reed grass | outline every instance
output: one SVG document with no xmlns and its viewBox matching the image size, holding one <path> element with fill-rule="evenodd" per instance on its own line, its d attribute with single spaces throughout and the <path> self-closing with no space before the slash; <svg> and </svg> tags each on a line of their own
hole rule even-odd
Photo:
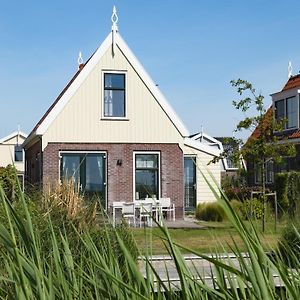
<svg viewBox="0 0 300 300">
<path fill-rule="evenodd" d="M 141 260 L 145 267 L 145 274 L 142 273 L 136 259 L 136 255 L 128 242 L 130 232 L 112 228 L 109 220 L 98 223 L 98 219 L 106 218 L 105 213 L 93 219 L 95 231 L 89 226 L 77 226 L 77 219 L 81 216 L 84 205 L 76 195 L 71 196 L 65 191 L 60 191 L 47 197 L 48 213 L 41 216 L 50 242 L 47 246 L 47 257 L 45 255 L 43 231 L 37 226 L 28 201 L 21 193 L 18 201 L 22 210 L 18 209 L 6 196 L 0 186 L 0 205 L 5 218 L 1 218 L 0 229 L 1 268 L 0 273 L 0 298 L 6 299 L 187 299 L 300 299 L 299 257 L 292 255 L 294 269 L 285 264 L 281 253 L 274 251 L 272 256 L 265 252 L 254 226 L 246 226 L 232 208 L 225 194 L 211 186 L 207 180 L 229 220 L 238 233 L 249 257 L 244 256 L 236 245 L 230 247 L 238 261 L 238 265 L 222 260 L 218 254 L 211 256 L 202 254 L 174 243 L 167 228 L 159 225 L 164 246 L 174 262 L 179 282 L 175 287 L 169 274 L 168 281 L 163 281 L 150 259 L 151 251 Z M 180 250 L 194 254 L 211 263 L 214 270 L 211 275 L 212 285 L 208 284 L 207 280 L 200 271 L 195 275 L 187 265 Z M 57 229 L 53 214 L 57 207 L 66 212 L 70 222 L 62 225 Z M 275 284 L 273 274 L 278 274 L 283 288 L 278 289 Z M 76 249 L 73 244 L 73 237 L 67 228 L 71 228 L 77 239 Z M 293 250 L 286 244 L 286 251 L 292 254 Z M 101 232 L 100 239 L 96 233 Z M 151 235 L 148 239 L 151 244 Z M 55 205 L 51 201 L 57 201 Z"/>
</svg>

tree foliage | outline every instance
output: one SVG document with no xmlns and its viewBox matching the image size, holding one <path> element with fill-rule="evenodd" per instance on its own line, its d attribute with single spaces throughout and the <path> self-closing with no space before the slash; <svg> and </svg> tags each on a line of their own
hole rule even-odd
<svg viewBox="0 0 300 300">
<path fill-rule="evenodd" d="M 264 96 L 256 91 L 252 84 L 245 80 L 240 79 L 229 82 L 236 89 L 241 98 L 233 102 L 233 106 L 238 110 L 243 112 L 245 116 L 244 120 L 239 121 L 235 128 L 235 132 L 250 131 L 251 134 L 247 142 L 244 145 L 242 140 L 233 138 L 239 147 L 234 147 L 234 152 L 230 147 L 223 152 L 217 159 L 229 157 L 238 163 L 242 157 L 248 160 L 252 160 L 254 164 L 264 167 L 265 163 L 271 160 L 277 163 L 282 162 L 283 157 L 290 156 L 295 156 L 296 151 L 294 145 L 284 142 L 284 137 L 274 134 L 274 132 L 280 132 L 284 127 L 286 120 L 282 120 L 278 121 L 273 118 L 272 108 L 266 109 L 264 103 Z M 252 113 L 252 115 L 246 115 Z M 262 169 L 261 172 L 264 174 Z"/>
</svg>

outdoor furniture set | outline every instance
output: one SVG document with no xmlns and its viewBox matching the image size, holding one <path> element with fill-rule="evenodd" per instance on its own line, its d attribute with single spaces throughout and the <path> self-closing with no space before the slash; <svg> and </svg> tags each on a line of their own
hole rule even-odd
<svg viewBox="0 0 300 300">
<path fill-rule="evenodd" d="M 119 201 L 121 202 L 113 202 L 111 209 L 113 222 L 113 226 L 117 225 L 116 224 L 117 218 L 117 210 L 121 211 L 122 217 L 123 219 L 127 220 L 129 225 L 136 227 L 137 220 L 141 228 L 143 222 L 152 228 L 154 218 L 156 222 L 162 223 L 162 220 L 165 214 L 171 217 L 174 222 L 175 220 L 175 207 L 174 203 L 171 203 L 171 198 L 161 198 L 159 199 L 147 198 L 144 200 L 138 200 L 131 202 Z"/>
</svg>

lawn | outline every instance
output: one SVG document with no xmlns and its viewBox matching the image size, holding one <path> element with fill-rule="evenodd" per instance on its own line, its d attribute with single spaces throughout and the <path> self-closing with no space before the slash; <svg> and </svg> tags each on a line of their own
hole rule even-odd
<svg viewBox="0 0 300 300">
<path fill-rule="evenodd" d="M 240 251 L 245 251 L 245 248 L 240 237 L 239 236 L 236 231 L 229 222 L 199 222 L 204 228 L 192 229 L 187 228 L 183 229 L 168 229 L 173 240 L 173 241 L 187 248 L 204 253 L 223 252 L 232 252 L 230 247 L 234 245 L 233 239 L 238 246 Z M 161 238 L 162 234 L 159 228 L 154 228 L 140 229 L 134 228 L 132 231 L 138 246 L 143 254 L 148 251 L 153 254 L 166 254 L 167 252 L 164 246 Z M 267 251 L 275 249 L 286 222 L 281 222 L 278 226 L 275 234 L 274 223 L 267 223 L 266 231 L 262 234 L 260 221 L 255 224 L 264 247 Z M 250 222 L 245 222 L 246 226 L 250 226 Z M 187 251 L 182 251 L 186 253 Z"/>
</svg>

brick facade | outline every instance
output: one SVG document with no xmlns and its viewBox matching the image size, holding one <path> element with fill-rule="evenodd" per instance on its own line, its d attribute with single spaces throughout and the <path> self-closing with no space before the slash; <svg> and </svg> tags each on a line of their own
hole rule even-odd
<svg viewBox="0 0 300 300">
<path fill-rule="evenodd" d="M 43 153 L 43 182 L 44 186 L 59 180 L 59 151 L 105 151 L 107 155 L 106 163 L 107 167 L 107 191 L 108 207 L 114 201 L 131 201 L 134 199 L 133 192 L 133 153 L 136 151 L 156 151 L 160 152 L 160 159 L 161 197 L 170 197 L 175 204 L 176 208 L 176 218 L 182 218 L 184 209 L 184 186 L 183 153 L 178 144 L 116 144 L 94 143 L 49 143 Z M 122 159 L 122 165 L 117 165 L 118 159 Z"/>
</svg>

